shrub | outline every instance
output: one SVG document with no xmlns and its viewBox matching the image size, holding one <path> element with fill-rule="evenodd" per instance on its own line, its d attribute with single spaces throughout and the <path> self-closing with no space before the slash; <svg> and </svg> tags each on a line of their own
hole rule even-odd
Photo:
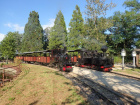
<svg viewBox="0 0 140 105">
<path fill-rule="evenodd" d="M 21 60 L 17 58 L 14 58 L 14 63 L 18 65 L 21 64 Z"/>
<path fill-rule="evenodd" d="M 1 68 L 4 64 L 5 63 L 1 63 Z"/>
<path fill-rule="evenodd" d="M 114 56 L 114 63 L 122 63 L 122 58 L 119 56 Z"/>
</svg>

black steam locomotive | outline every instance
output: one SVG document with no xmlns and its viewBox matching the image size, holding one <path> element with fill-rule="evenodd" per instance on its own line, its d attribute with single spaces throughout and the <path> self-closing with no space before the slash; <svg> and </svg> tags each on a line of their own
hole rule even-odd
<svg viewBox="0 0 140 105">
<path fill-rule="evenodd" d="M 106 53 L 107 49 L 108 49 L 107 46 L 102 46 L 101 51 L 102 49 L 103 53 L 98 53 L 95 49 L 94 51 L 83 49 L 71 51 L 69 52 L 78 52 L 77 61 L 75 65 L 80 67 L 84 67 L 98 70 L 105 71 L 111 71 L 113 66 L 114 66 L 114 61 L 113 57 L 109 56 L 110 55 Z"/>
<path fill-rule="evenodd" d="M 64 71 L 72 71 L 72 65 L 71 60 L 71 56 L 68 54 L 67 49 L 65 46 L 64 49 L 56 49 L 51 51 L 51 55 L 52 53 L 51 57 L 52 59 L 50 65 L 53 64 L 55 66 L 61 71 L 63 70 Z"/>
<path fill-rule="evenodd" d="M 66 46 L 64 49 L 58 49 L 50 50 L 38 51 L 30 52 L 26 52 L 18 54 L 17 54 L 16 58 L 20 59 L 25 62 L 32 63 L 37 63 L 46 65 L 50 67 L 54 67 L 57 68 L 62 71 L 72 71 L 72 67 L 71 58 L 69 54 L 67 52 Z"/>
</svg>

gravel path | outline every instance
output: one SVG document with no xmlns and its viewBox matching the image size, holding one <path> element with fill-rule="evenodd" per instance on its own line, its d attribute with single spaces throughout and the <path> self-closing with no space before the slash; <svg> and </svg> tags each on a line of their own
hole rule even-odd
<svg viewBox="0 0 140 105">
<path fill-rule="evenodd" d="M 74 65 L 73 70 L 74 74 L 75 73 L 89 78 L 92 79 L 92 80 L 105 85 L 106 86 L 122 93 L 123 93 L 127 94 L 131 96 L 139 102 L 140 102 L 140 81 L 135 80 L 131 79 L 118 76 L 117 75 L 105 72 L 102 72 L 88 69 L 84 68 L 76 67 Z"/>
</svg>

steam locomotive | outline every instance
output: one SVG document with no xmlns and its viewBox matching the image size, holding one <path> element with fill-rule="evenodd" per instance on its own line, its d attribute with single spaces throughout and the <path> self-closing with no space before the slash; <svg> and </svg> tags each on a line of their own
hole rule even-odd
<svg viewBox="0 0 140 105">
<path fill-rule="evenodd" d="M 71 51 L 69 52 L 78 52 L 77 61 L 76 63 L 75 61 L 75 65 L 80 67 L 84 67 L 98 70 L 103 71 L 111 71 L 113 66 L 114 66 L 114 61 L 113 57 L 109 56 L 110 55 L 106 53 L 107 49 L 108 49 L 107 46 L 102 46 L 102 47 L 101 49 L 103 53 L 98 53 L 97 50 L 92 51 L 90 50 L 83 49 Z"/>
<path fill-rule="evenodd" d="M 25 62 L 32 63 L 37 63 L 46 65 L 50 67 L 54 67 L 59 69 L 61 71 L 68 71 L 68 72 L 72 71 L 72 67 L 71 58 L 69 54 L 68 55 L 67 50 L 65 46 L 64 49 L 60 49 L 48 50 L 40 51 L 28 52 L 20 53 L 16 54 L 16 58 L 21 60 Z"/>
<path fill-rule="evenodd" d="M 50 67 L 54 67 L 59 69 L 61 71 L 72 71 L 72 67 L 73 65 L 81 67 L 85 67 L 102 71 L 111 71 L 114 64 L 114 60 L 112 56 L 111 58 L 106 52 L 108 48 L 106 47 L 108 46 L 102 46 L 101 51 L 102 49 L 103 53 L 98 53 L 95 49 L 94 51 L 83 49 L 75 50 L 71 51 L 67 51 L 67 49 L 65 46 L 64 49 L 45 50 L 44 51 L 26 52 L 25 52 L 21 54 L 17 54 L 17 58 L 29 63 L 33 62 L 34 63 L 38 62 L 36 63 L 44 64 Z M 74 55 L 75 52 L 78 52 L 78 55 Z"/>
</svg>

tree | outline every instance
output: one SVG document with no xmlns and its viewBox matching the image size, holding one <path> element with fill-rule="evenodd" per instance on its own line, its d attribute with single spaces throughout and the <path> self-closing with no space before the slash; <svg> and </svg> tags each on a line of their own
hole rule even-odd
<svg viewBox="0 0 140 105">
<path fill-rule="evenodd" d="M 7 60 L 8 62 L 8 58 L 13 59 L 15 55 L 16 49 L 16 41 L 14 37 L 16 36 L 14 36 L 15 34 L 16 33 L 9 32 L 1 42 L 0 47 L 0 48 L 3 58 L 4 56 Z"/>
<path fill-rule="evenodd" d="M 131 18 L 132 23 L 131 21 L 131 26 L 138 28 L 137 29 L 137 37 L 135 39 L 136 42 L 135 45 L 140 48 L 140 2 L 137 0 L 129 0 L 125 1 L 123 5 L 127 7 L 125 8 L 129 8 L 129 11 L 126 12 L 130 13 L 127 15 L 132 14 L 131 16 L 132 20 Z"/>
<path fill-rule="evenodd" d="M 22 52 L 29 51 L 36 51 L 43 50 L 43 43 L 44 45 L 43 39 L 44 41 L 43 34 L 43 28 L 42 28 L 39 20 L 39 16 L 37 12 L 33 11 L 32 12 L 31 11 L 28 19 L 28 22 L 25 26 L 23 37 L 22 44 L 23 45 L 22 48 Z"/>
<path fill-rule="evenodd" d="M 121 51 L 121 49 L 125 48 L 128 54 L 130 53 L 131 54 L 132 49 L 136 46 L 138 47 L 140 45 L 139 41 L 140 39 L 140 35 L 139 30 L 140 32 L 140 26 L 139 28 L 140 24 L 139 25 L 140 21 L 140 17 L 139 19 L 140 12 L 137 10 L 140 9 L 140 3 L 139 3 L 135 0 L 128 0 L 130 1 L 125 1 L 124 4 L 125 6 L 130 8 L 130 11 L 127 11 L 127 9 L 124 13 L 116 12 L 115 13 L 113 17 L 111 17 L 114 22 L 113 25 L 114 26 L 110 28 L 111 35 L 108 35 L 107 41 L 108 43 L 108 45 L 113 53 L 116 55 L 120 53 L 117 53 Z"/>
<path fill-rule="evenodd" d="M 13 36 L 15 40 L 16 49 L 15 47 L 16 52 L 20 53 L 22 48 L 22 40 L 23 34 L 21 34 L 18 32 L 13 32 L 14 35 Z"/>
<path fill-rule="evenodd" d="M 66 27 L 64 19 L 64 17 L 61 11 L 59 11 L 57 15 L 55 20 L 54 25 L 51 29 L 51 31 L 49 37 L 49 44 L 48 48 L 50 49 L 54 49 L 63 48 L 65 45 L 66 47 L 67 38 L 67 34 Z"/>
<path fill-rule="evenodd" d="M 83 40 L 82 36 L 84 35 L 84 21 L 82 17 L 82 15 L 80 11 L 80 7 L 79 9 L 78 5 L 75 6 L 76 10 L 73 11 L 72 19 L 71 20 L 69 24 L 70 28 L 69 27 L 68 42 L 68 49 L 72 50 L 76 50 L 75 49 L 83 47 L 83 43 L 82 38 Z"/>
<path fill-rule="evenodd" d="M 135 43 L 135 39 L 137 35 L 137 27 L 134 25 L 132 25 L 133 14 L 130 13 L 126 11 L 125 13 L 116 12 L 114 16 L 112 17 L 114 21 L 114 26 L 110 28 L 110 31 L 112 34 L 108 36 L 107 41 L 110 48 L 112 49 L 113 53 L 117 55 L 119 51 L 120 53 L 121 49 L 124 49 L 122 48 L 126 49 L 127 52 L 130 52 L 133 47 L 134 47 Z"/>
<path fill-rule="evenodd" d="M 51 27 L 48 27 L 44 29 L 44 47 L 42 48 L 46 49 L 48 47 L 49 41 L 48 37 L 49 37 L 51 31 Z"/>
<path fill-rule="evenodd" d="M 90 48 L 88 49 L 96 49 L 94 48 L 100 49 L 100 46 L 104 45 L 105 43 L 106 45 L 106 37 L 104 33 L 107 29 L 113 25 L 111 20 L 106 18 L 105 15 L 106 17 L 106 11 L 114 7 L 116 7 L 114 6 L 116 5 L 111 2 L 110 4 L 106 4 L 105 1 L 106 0 L 85 0 L 87 1 L 86 10 L 87 8 L 86 15 L 87 15 L 85 28 L 86 30 L 86 34 L 85 39 L 87 40 L 85 40 L 87 44 L 86 46 L 88 47 L 90 44 Z"/>
</svg>

